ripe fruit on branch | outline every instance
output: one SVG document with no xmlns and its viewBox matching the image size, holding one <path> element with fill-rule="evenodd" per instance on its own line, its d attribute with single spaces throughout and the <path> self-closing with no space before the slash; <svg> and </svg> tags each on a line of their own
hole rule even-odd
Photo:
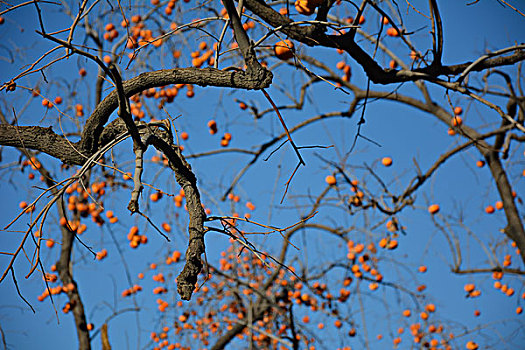
<svg viewBox="0 0 525 350">
<path fill-rule="evenodd" d="M 315 10 L 315 8 L 321 6 L 324 0 L 296 0 L 294 5 L 298 13 L 302 14 L 307 16 L 313 14 Z"/>
<path fill-rule="evenodd" d="M 163 222 L 161 226 L 162 226 L 163 230 L 169 233 L 170 231 L 171 233 L 171 227 L 168 223 L 164 222 Z"/>
<path fill-rule="evenodd" d="M 313 14 L 315 8 L 308 6 L 308 0 L 296 0 L 295 3 L 295 7 L 298 13 L 302 14 L 307 16 Z"/>
<path fill-rule="evenodd" d="M 432 214 L 437 214 L 435 213 L 439 212 L 440 208 L 438 204 L 433 204 L 428 207 L 428 210 L 431 215 Z"/>
<path fill-rule="evenodd" d="M 43 99 L 42 102 L 42 106 L 49 108 L 52 108 L 53 106 L 53 105 L 49 100 L 45 99 Z"/>
<path fill-rule="evenodd" d="M 391 240 L 388 242 L 387 249 L 392 250 L 396 249 L 398 247 L 398 243 L 397 240 Z"/>
<path fill-rule="evenodd" d="M 397 67 L 398 66 L 396 61 L 395 60 L 391 60 L 389 63 L 389 67 L 392 69 L 396 69 Z"/>
<path fill-rule="evenodd" d="M 223 147 L 228 147 L 229 145 L 229 141 L 223 138 L 222 137 L 220 144 Z"/>
<path fill-rule="evenodd" d="M 394 28 L 390 27 L 392 28 L 388 28 L 386 32 L 387 35 L 393 37 L 398 37 L 399 35 L 399 31 Z"/>
<path fill-rule="evenodd" d="M 452 125 L 458 127 L 456 126 L 460 126 L 462 123 L 462 118 L 457 115 L 452 118 Z"/>
<path fill-rule="evenodd" d="M 275 44 L 274 49 L 274 50 L 276 57 L 282 60 L 287 60 L 293 57 L 293 51 L 294 45 L 292 41 L 288 39 L 279 42 Z"/>
<path fill-rule="evenodd" d="M 332 186 L 336 185 L 337 182 L 335 176 L 331 175 L 327 175 L 329 176 L 326 176 L 325 180 L 328 185 Z"/>
<path fill-rule="evenodd" d="M 210 134 L 214 135 L 217 131 L 217 124 L 215 120 L 211 120 L 209 121 L 208 121 L 207 125 L 209 129 Z"/>
<path fill-rule="evenodd" d="M 471 350 L 476 350 L 480 347 L 477 345 L 478 344 L 472 341 L 468 341 L 466 345 L 466 349 Z"/>
<path fill-rule="evenodd" d="M 382 161 L 381 161 L 384 166 L 387 167 L 391 166 L 393 162 L 392 158 L 388 157 L 386 157 L 382 158 Z"/>
</svg>

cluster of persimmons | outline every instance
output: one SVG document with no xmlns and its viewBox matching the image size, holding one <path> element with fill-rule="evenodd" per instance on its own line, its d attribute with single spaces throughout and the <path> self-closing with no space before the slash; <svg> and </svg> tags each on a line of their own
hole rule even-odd
<svg viewBox="0 0 525 350">
<path fill-rule="evenodd" d="M 166 316 L 157 330 L 151 332 L 151 339 L 156 345 L 153 349 L 176 349 L 205 348 L 236 325 L 250 317 L 246 308 L 240 301 L 238 295 L 255 300 L 259 295 L 276 296 L 275 303 L 264 312 L 251 329 L 247 327 L 237 335 L 237 339 L 246 341 L 250 338 L 258 348 L 277 349 L 287 349 L 280 343 L 279 338 L 290 339 L 292 333 L 301 347 L 313 350 L 317 348 L 317 338 L 330 328 L 345 334 L 350 340 L 361 331 L 352 318 L 343 311 L 348 300 L 357 293 L 364 283 L 372 293 L 380 287 L 383 277 L 377 270 L 377 250 L 374 244 L 366 244 L 347 241 L 347 257 L 351 266 L 351 274 L 339 280 L 338 284 L 327 284 L 318 280 L 300 280 L 291 266 L 289 271 L 283 268 L 266 289 L 261 289 L 278 266 L 263 253 L 259 257 L 243 252 L 243 248 L 232 240 L 232 245 L 225 251 L 221 252 L 218 266 L 209 268 L 200 284 L 196 286 L 195 303 L 174 302 L 175 320 Z M 394 347 L 405 341 L 404 334 L 409 332 L 412 343 L 431 349 L 453 349 L 455 334 L 447 330 L 447 326 L 433 317 L 437 309 L 433 303 L 426 303 L 418 310 L 403 308 L 398 317 L 400 325 L 391 340 Z M 172 275 L 169 265 L 179 262 L 180 253 L 176 251 L 166 256 L 166 260 L 157 264 L 151 264 L 146 274 L 140 273 L 138 278 L 142 279 L 149 275 L 158 284 L 151 292 L 161 295 L 174 288 L 173 281 L 165 279 L 163 270 Z M 170 305 L 165 297 L 157 299 L 159 311 L 164 312 Z M 466 341 L 466 349 L 478 349 L 478 345 L 472 341 Z M 419 266 L 418 273 L 427 273 L 427 266 Z M 293 304 L 295 317 L 291 320 L 289 311 Z M 376 334 L 378 341 L 383 338 L 384 334 Z M 350 350 L 351 346 L 343 346 L 340 350 Z M 466 285 L 471 293 L 476 290 Z M 418 287 L 417 294 L 425 289 Z"/>
</svg>

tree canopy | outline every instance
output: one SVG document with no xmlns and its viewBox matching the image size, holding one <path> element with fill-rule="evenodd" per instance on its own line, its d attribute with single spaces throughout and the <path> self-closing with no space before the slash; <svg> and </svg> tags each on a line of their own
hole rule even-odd
<svg viewBox="0 0 525 350">
<path fill-rule="evenodd" d="M 283 1 L 244 0 L 200 1 L 42 1 L 0 4 L 1 57 L 0 158 L 2 223 L 0 265 L 1 331 L 4 348 L 65 346 L 69 348 L 239 349 L 515 349 L 525 342 L 523 314 L 525 299 L 525 240 L 523 194 L 525 175 L 525 100 L 522 85 L 524 11 L 509 1 L 373 1 L 309 0 Z"/>
</svg>

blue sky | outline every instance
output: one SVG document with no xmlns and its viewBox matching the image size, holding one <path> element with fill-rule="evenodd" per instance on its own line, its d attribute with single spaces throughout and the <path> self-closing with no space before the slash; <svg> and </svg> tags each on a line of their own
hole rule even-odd
<svg viewBox="0 0 525 350">
<path fill-rule="evenodd" d="M 523 315 L 517 317 L 513 310 L 524 302 L 517 297 L 509 298 L 493 288 L 490 276 L 453 275 L 450 271 L 451 258 L 446 241 L 430 220 L 426 208 L 429 203 L 440 203 L 444 220 L 456 221 L 463 214 L 467 226 L 486 243 L 495 240 L 505 223 L 502 212 L 487 217 L 482 208 L 499 199 L 488 169 L 474 166 L 480 155 L 474 150 L 469 150 L 448 161 L 417 195 L 415 204 L 401 216 L 408 235 L 399 237 L 400 246 L 390 257 L 400 264 L 384 264 L 386 278 L 408 285 L 425 284 L 440 318 L 474 328 L 479 325 L 507 340 L 512 337 L 516 345 L 525 340 L 523 333 L 509 334 L 523 325 Z M 135 304 L 120 297 L 120 292 L 129 286 L 126 272 L 135 282 L 137 273 L 147 271 L 149 263 L 162 261 L 166 251 L 185 250 L 185 215 L 181 210 L 179 219 L 167 200 L 150 204 L 147 213 L 158 223 L 169 220 L 175 228 L 167 242 L 138 217 L 129 217 L 126 208 L 130 192 L 122 189 L 105 199 L 105 207 L 115 211 L 121 221 L 100 231 L 92 226 L 82 238 L 96 251 L 106 247 L 110 254 L 104 261 L 96 262 L 78 245 L 75 254 L 75 272 L 89 321 L 99 325 L 114 312 L 139 306 L 142 311 L 138 316 L 132 311 L 125 312 L 110 322 L 110 338 L 114 348 L 136 348 L 147 343 L 149 333 L 161 324 L 154 299 L 149 291 L 138 295 Z M 279 204 L 284 185 L 295 165 L 295 156 L 287 144 L 266 162 L 260 160 L 246 174 L 235 191 L 242 199 L 238 211 L 242 216 L 245 201 L 252 201 L 257 207 L 253 214 L 258 221 L 283 226 L 293 224 L 304 212 L 294 207 L 303 194 L 319 194 L 324 187 L 324 177 L 333 171 L 315 155 L 337 162 L 350 148 L 355 136 L 357 119 L 332 118 L 309 126 L 292 135 L 298 145 L 335 145 L 327 149 L 303 150 L 306 165 L 295 176 L 284 204 Z M 447 128 L 431 116 L 392 102 L 377 101 L 367 104 L 363 134 L 381 146 L 360 139 L 348 162 L 353 176 L 360 179 L 367 174 L 359 167 L 367 163 L 396 191 L 401 191 L 415 174 L 414 158 L 424 172 L 443 153 L 457 144 L 458 138 L 447 136 Z M 167 108 L 172 116 L 181 115 L 174 124 L 182 131 L 188 131 L 191 137 L 184 145 L 188 154 L 218 149 L 221 134 L 226 131 L 233 134 L 231 147 L 247 148 L 264 142 L 283 130 L 273 114 L 256 121 L 236 106 L 234 99 L 252 101 L 261 109 L 270 107 L 259 92 L 232 91 L 196 88 L 196 97 L 190 100 L 181 95 Z M 37 311 L 34 315 L 19 297 L 9 277 L 0 285 L 0 323 L 10 348 L 53 348 L 58 338 L 63 348 L 75 348 L 77 340 L 71 316 L 60 311 L 66 299 L 56 297 L 58 320 L 48 299 L 41 304 L 35 299 L 43 290 L 41 276 L 35 273 L 27 281 L 28 262 L 21 256 L 15 265 L 20 289 Z M 525 18 L 495 1 L 483 1 L 467 7 L 467 1 L 447 1 L 439 4 L 445 27 L 443 64 L 460 63 L 474 59 L 486 51 L 507 47 L 523 40 Z M 35 32 L 34 9 L 26 8 L 6 14 L 6 24 L 0 26 L 0 36 L 7 38 L 7 44 L 0 52 L 2 58 L 14 54 L 15 63 L 4 62 L 0 74 L 2 81 L 9 81 L 24 63 L 31 63 L 47 49 Z M 204 202 L 216 214 L 230 214 L 233 208 L 219 199 L 233 177 L 251 157 L 245 155 L 226 154 L 190 160 L 199 181 Z M 0 171 L 0 191 L 6 200 L 0 202 L 2 228 L 18 214 L 18 201 L 34 198 L 39 192 L 27 178 L 27 173 Z M 400 297 L 385 288 L 364 300 L 369 336 L 373 348 L 390 348 L 391 341 L 376 342 L 375 335 L 395 328 L 384 319 L 385 305 L 410 304 L 406 297 Z M 327 84 L 318 84 L 309 93 L 309 101 L 301 111 L 287 111 L 283 114 L 289 127 L 318 113 L 344 109 L 350 99 Z M 50 97 L 58 93 L 65 83 L 74 84 L 78 95 L 70 100 L 92 101 L 93 80 L 80 81 L 76 73 L 79 66 L 87 66 L 89 78 L 95 75 L 94 66 L 81 59 L 73 58 L 48 72 Z M 299 261 L 324 263 L 327 249 L 333 255 L 344 254 L 344 248 L 317 232 L 295 236 Z M 480 104 L 468 102 L 456 94 L 450 94 L 452 103 L 464 107 L 464 121 L 475 128 L 499 124 L 499 116 Z M 454 229 L 463 245 L 465 268 L 488 264 L 480 248 L 466 231 L 454 224 Z M 402 9 L 403 15 L 408 11 L 406 27 L 416 32 L 410 37 L 418 47 L 431 48 L 425 19 L 411 10 Z M 320 49 L 308 51 L 334 68 L 336 62 L 344 58 L 352 67 L 352 81 L 363 88 L 366 83 L 362 70 L 348 57 L 340 56 L 332 50 Z M 56 125 L 56 111 L 44 116 L 39 99 L 34 99 L 20 117 L 20 124 Z M 523 196 L 524 147 L 520 146 L 505 164 L 514 187 Z M 149 163 L 144 178 L 167 192 L 177 193 L 178 189 L 159 167 Z M 368 218 L 361 215 L 350 217 L 336 210 L 323 209 L 313 220 L 363 225 Z M 133 251 L 127 247 L 126 234 L 133 223 L 149 234 L 149 244 Z M 211 234 L 206 237 L 209 260 L 213 261 L 229 243 L 223 235 Z M 1 251 L 13 251 L 19 244 L 20 232 L 0 232 Z M 290 78 L 291 69 L 281 66 L 274 71 L 276 84 L 283 80 L 294 94 L 295 81 Z M 480 298 L 466 301 L 463 289 L 464 283 L 475 283 L 483 290 Z M 29 94 L 8 96 L 2 108 L 14 106 L 21 111 Z M 271 252 L 279 247 L 280 237 L 255 238 L 263 248 Z M 58 13 L 55 20 L 45 20 L 48 31 L 63 28 L 67 22 Z M 125 154 L 132 148 L 128 140 L 114 150 L 120 161 L 132 159 Z M 278 105 L 288 103 L 286 96 L 274 86 L 267 90 Z M 443 89 L 429 87 L 436 104 L 448 104 Z M 524 289 L 523 278 L 504 276 L 520 296 Z M 18 160 L 18 152 L 4 148 L 2 166 Z M 42 257 L 47 267 L 55 261 L 58 249 L 43 250 Z M 205 125 L 209 119 L 218 120 L 219 134 L 210 136 Z M 328 348 L 340 345 L 331 341 L 342 334 L 330 331 L 323 340 Z M 492 345 L 498 344 L 498 337 L 474 336 L 477 342 Z M 381 232 L 356 233 L 356 240 L 363 236 L 378 242 Z M 398 39 L 387 38 L 386 42 L 397 54 L 402 52 Z M 383 168 L 378 162 L 384 155 L 394 158 L 393 167 Z M 415 275 L 419 264 L 426 264 L 430 271 L 424 275 Z M 399 89 L 399 93 L 414 94 L 414 89 L 408 83 Z M 11 230 L 24 230 L 28 221 L 23 218 Z M 19 85 L 34 86 L 34 78 L 22 79 Z M 375 86 L 371 89 L 393 91 L 394 86 Z M 51 217 L 47 229 L 52 234 L 56 218 Z M 171 271 L 171 287 L 181 264 Z M 155 70 L 163 67 L 161 61 L 150 61 Z M 515 267 L 523 267 L 517 256 L 513 255 Z M 5 266 L 9 258 L 1 255 L 0 266 Z M 373 26 L 371 18 L 363 27 L 370 30 Z M 121 168 L 130 172 L 132 163 L 124 164 Z M 474 309 L 481 310 L 481 316 L 473 317 Z M 178 310 L 171 310 L 168 315 L 176 317 Z M 367 175 L 370 186 L 375 188 L 374 181 Z M 53 170 L 58 168 L 44 157 Z M 490 83 L 504 85 L 495 78 Z M 118 253 L 117 245 L 121 248 L 124 259 Z M 393 314 L 389 321 L 401 318 Z M 293 79 L 303 79 L 295 72 Z M 506 70 L 516 75 L 515 68 Z"/>
</svg>

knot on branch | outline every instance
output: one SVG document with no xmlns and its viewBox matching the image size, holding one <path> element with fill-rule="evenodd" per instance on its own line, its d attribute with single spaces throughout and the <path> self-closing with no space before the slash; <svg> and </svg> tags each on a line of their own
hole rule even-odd
<svg viewBox="0 0 525 350">
<path fill-rule="evenodd" d="M 198 275 L 201 271 L 203 266 L 201 259 L 201 256 L 204 251 L 204 240 L 200 237 L 196 237 L 192 240 L 190 237 L 190 243 L 186 255 L 186 263 L 182 271 L 177 278 L 177 291 L 183 300 L 190 300 L 196 286 Z"/>
<path fill-rule="evenodd" d="M 259 65 L 248 65 L 248 68 L 245 74 L 246 78 L 253 82 L 255 90 L 260 90 L 268 87 L 271 85 L 273 78 L 273 73 L 267 69 Z"/>
</svg>

